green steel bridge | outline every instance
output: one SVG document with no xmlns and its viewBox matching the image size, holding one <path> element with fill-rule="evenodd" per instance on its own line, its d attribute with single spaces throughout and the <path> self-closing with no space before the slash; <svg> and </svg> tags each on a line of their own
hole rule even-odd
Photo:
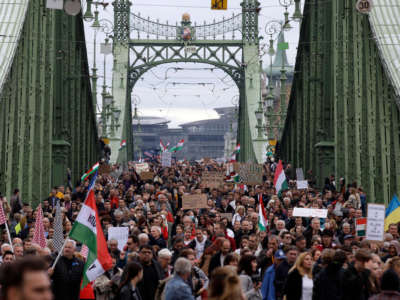
<svg viewBox="0 0 400 300">
<path fill-rule="evenodd" d="M 368 16 L 356 12 L 354 0 L 305 0 L 293 83 L 288 106 L 281 109 L 288 114 L 280 119 L 283 128 L 279 146 L 279 156 L 296 167 L 312 171 L 320 181 L 332 173 L 338 178 L 344 177 L 348 183 L 356 181 L 367 191 L 369 201 L 387 203 L 393 194 L 400 192 L 399 71 L 400 7 L 390 0 L 375 0 L 373 9 Z M 0 24 L 0 191 L 9 197 L 15 187 L 21 189 L 23 200 L 36 203 L 45 198 L 52 186 L 65 184 L 67 169 L 71 169 L 71 179 L 74 183 L 83 172 L 101 157 L 96 109 L 96 74 L 89 73 L 82 13 L 75 16 L 67 15 L 64 11 L 46 9 L 44 1 L 20 0 L 19 5 L 0 4 Z M 239 160 L 262 163 L 266 157 L 267 137 L 264 130 L 268 121 L 263 109 L 265 83 L 262 79 L 259 22 L 260 3 L 255 0 L 242 0 L 242 12 L 222 21 L 199 25 L 191 22 L 190 15 L 185 14 L 180 22 L 174 25 L 160 23 L 135 14 L 129 0 L 114 0 L 114 19 L 112 24 L 113 50 L 112 95 L 113 106 L 122 116 L 112 121 L 114 130 L 105 136 L 110 140 L 112 162 L 124 162 L 133 156 L 131 96 L 133 88 L 143 74 L 160 64 L 185 62 L 210 64 L 224 70 L 233 80 L 240 91 L 238 141 L 241 145 Z M 84 15 L 93 17 L 89 0 Z M 120 145 L 125 139 L 127 146 L 120 150 Z M 279 98 L 286 103 L 285 92 Z M 281 91 L 285 90 L 284 81 L 281 81 Z"/>
</svg>

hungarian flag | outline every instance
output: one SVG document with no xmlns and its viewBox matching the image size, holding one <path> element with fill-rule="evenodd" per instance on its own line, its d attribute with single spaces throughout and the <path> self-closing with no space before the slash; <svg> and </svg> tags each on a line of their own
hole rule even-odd
<svg viewBox="0 0 400 300">
<path fill-rule="evenodd" d="M 90 184 L 88 193 L 85 201 L 69 234 L 70 238 L 75 240 L 87 246 L 89 251 L 84 268 L 84 275 L 81 287 L 82 290 L 88 283 L 93 281 L 100 276 L 106 271 L 112 268 L 112 260 L 107 248 L 107 246 L 100 222 L 96 205 L 93 187 L 97 176 L 97 172 Z"/>
<path fill-rule="evenodd" d="M 99 164 L 98 162 L 90 168 L 86 173 L 82 175 L 81 180 L 82 181 L 87 180 L 90 175 L 95 173 L 98 169 L 99 168 Z"/>
<path fill-rule="evenodd" d="M 122 150 L 126 145 L 126 140 L 122 140 L 120 144 L 120 146 L 119 150 Z"/>
<path fill-rule="evenodd" d="M 284 173 L 282 161 L 280 159 L 279 162 L 276 168 L 275 172 L 274 181 L 274 185 L 277 193 L 279 194 L 284 190 L 288 188 L 288 186 L 285 173 Z"/>
<path fill-rule="evenodd" d="M 366 232 L 367 218 L 357 218 L 356 221 L 356 235 L 359 237 L 364 237 L 366 234 Z"/>
<path fill-rule="evenodd" d="M 166 147 L 160 138 L 160 152 L 166 152 L 167 150 L 167 149 L 169 142 Z"/>
<path fill-rule="evenodd" d="M 263 202 L 262 196 L 260 193 L 259 198 L 259 218 L 258 222 L 259 230 L 262 231 L 266 231 L 268 224 L 267 218 Z"/>
<path fill-rule="evenodd" d="M 184 139 L 183 139 L 179 141 L 176 146 L 172 147 L 169 151 L 170 152 L 174 152 L 182 150 L 184 142 Z"/>
</svg>

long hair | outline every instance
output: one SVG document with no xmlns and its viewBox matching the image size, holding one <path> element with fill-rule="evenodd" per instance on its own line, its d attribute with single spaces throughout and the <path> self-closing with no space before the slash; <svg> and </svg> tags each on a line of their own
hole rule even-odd
<svg viewBox="0 0 400 300">
<path fill-rule="evenodd" d="M 290 273 L 296 269 L 298 269 L 297 270 L 301 276 L 307 275 L 310 278 L 312 278 L 312 268 L 311 268 L 308 270 L 307 270 L 303 267 L 303 263 L 306 257 L 306 256 L 310 256 L 312 260 L 312 256 L 309 252 L 305 252 L 303 253 L 302 253 L 298 256 L 294 265 L 289 271 L 289 273 Z"/>
<path fill-rule="evenodd" d="M 243 299 L 242 294 L 241 286 L 239 277 L 234 267 L 228 266 L 223 267 L 218 267 L 212 272 L 209 287 L 208 300 L 229 300 L 233 299 L 238 300 Z"/>
<path fill-rule="evenodd" d="M 253 273 L 252 266 L 252 261 L 256 260 L 256 257 L 253 255 L 245 255 L 240 258 L 240 259 L 238 267 L 238 272 L 239 276 L 243 271 L 246 275 L 251 276 L 252 276 L 254 272 Z"/>
<path fill-rule="evenodd" d="M 123 273 L 121 277 L 121 281 L 119 286 L 118 289 L 118 295 L 123 286 L 124 286 L 127 284 L 134 278 L 138 275 L 143 268 L 141 264 L 136 262 L 128 262 L 123 271 Z"/>
</svg>

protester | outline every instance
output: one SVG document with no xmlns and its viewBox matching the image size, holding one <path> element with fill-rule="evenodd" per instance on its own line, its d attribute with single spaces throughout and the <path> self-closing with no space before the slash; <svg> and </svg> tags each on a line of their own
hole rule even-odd
<svg viewBox="0 0 400 300">
<path fill-rule="evenodd" d="M 210 300 L 230 300 L 232 299 L 245 300 L 245 297 L 241 289 L 240 280 L 235 269 L 229 266 L 219 267 L 215 269 L 211 276 L 210 281 L 209 295 L 208 298 Z"/>
<path fill-rule="evenodd" d="M 310 253 L 304 252 L 299 255 L 294 265 L 290 271 L 289 271 L 287 279 L 284 290 L 284 294 L 287 300 L 311 300 L 312 298 L 313 281 L 312 278 L 312 258 Z"/>
<path fill-rule="evenodd" d="M 50 281 L 49 277 L 48 277 L 46 264 L 44 260 L 36 257 L 29 257 L 7 263 L 1 265 L 0 270 L 1 300 L 27 300 L 31 299 L 50 300 L 52 299 L 52 295 Z"/>
<path fill-rule="evenodd" d="M 191 273 L 192 267 L 191 262 L 187 259 L 182 257 L 177 259 L 174 266 L 174 275 L 172 279 L 167 283 L 165 289 L 166 289 L 165 294 L 165 300 L 194 300 L 190 286 L 186 283 Z"/>
<path fill-rule="evenodd" d="M 137 284 L 142 280 L 143 276 L 143 269 L 141 265 L 135 262 L 131 262 L 126 265 L 124 272 L 124 277 L 120 284 L 118 289 L 116 293 L 119 300 L 141 300 L 143 299 L 138 288 L 137 289 Z M 107 298 L 110 299 L 112 298 Z"/>
</svg>

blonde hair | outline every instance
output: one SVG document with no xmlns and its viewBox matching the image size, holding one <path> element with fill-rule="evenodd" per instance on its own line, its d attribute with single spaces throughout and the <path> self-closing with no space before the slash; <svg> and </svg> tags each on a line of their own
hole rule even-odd
<svg viewBox="0 0 400 300">
<path fill-rule="evenodd" d="M 225 266 L 223 267 L 218 267 L 212 272 L 209 287 L 208 300 L 220 300 L 243 299 L 240 281 L 239 277 L 235 268 L 231 266 Z"/>
<path fill-rule="evenodd" d="M 311 253 L 307 252 L 303 252 L 298 256 L 294 265 L 290 270 L 289 273 L 290 273 L 296 269 L 298 269 L 297 270 L 301 276 L 307 275 L 310 278 L 312 278 L 312 268 L 311 268 L 308 270 L 307 270 L 303 267 L 303 263 L 306 257 L 306 256 L 310 256 L 311 260 L 313 259 Z"/>
</svg>

